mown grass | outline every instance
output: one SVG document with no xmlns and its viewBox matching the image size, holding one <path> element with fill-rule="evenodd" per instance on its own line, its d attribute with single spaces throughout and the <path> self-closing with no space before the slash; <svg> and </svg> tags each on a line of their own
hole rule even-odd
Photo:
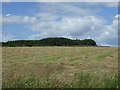
<svg viewBox="0 0 120 90">
<path fill-rule="evenodd" d="M 11 81 L 10 81 L 3 83 L 3 88 L 65 88 L 63 87 L 72 88 L 116 88 L 120 87 L 118 85 L 118 75 L 114 75 L 110 77 L 102 77 L 100 78 L 96 76 L 92 75 L 88 73 L 89 74 L 76 74 L 74 78 L 68 83 L 67 83 L 63 80 L 64 81 L 60 80 L 59 80 L 56 78 L 48 76 L 45 76 L 47 77 L 41 80 L 38 77 L 37 79 L 35 75 L 33 78 L 33 76 L 25 78 L 24 76 L 20 77 L 22 76 L 16 78 Z"/>
<path fill-rule="evenodd" d="M 118 88 L 118 80 L 119 76 L 117 75 L 118 71 L 118 66 L 117 68 L 118 63 L 117 52 L 117 48 L 109 47 L 3 47 L 3 52 L 2 50 L 3 58 L 3 84 L 3 88 Z"/>
<path fill-rule="evenodd" d="M 112 50 L 114 51 L 107 52 L 96 57 L 96 59 L 100 60 L 101 59 L 102 60 L 109 56 L 115 52 L 116 52 L 116 50 Z"/>
</svg>

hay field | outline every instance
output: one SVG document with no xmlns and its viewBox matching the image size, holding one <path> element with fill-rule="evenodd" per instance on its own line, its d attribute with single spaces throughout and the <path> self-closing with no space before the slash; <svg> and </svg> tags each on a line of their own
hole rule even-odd
<svg viewBox="0 0 120 90">
<path fill-rule="evenodd" d="M 55 47 L 3 47 L 2 50 L 2 55 L 3 71 L 3 75 L 2 80 L 3 78 L 2 84 L 3 82 L 3 88 L 118 88 L 117 78 L 118 68 L 118 48 L 116 47 L 57 47 L 53 46 Z"/>
</svg>

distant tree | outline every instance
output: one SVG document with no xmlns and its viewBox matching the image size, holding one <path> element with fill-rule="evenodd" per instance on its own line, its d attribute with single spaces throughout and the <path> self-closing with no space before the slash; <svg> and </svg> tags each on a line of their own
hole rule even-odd
<svg viewBox="0 0 120 90">
<path fill-rule="evenodd" d="M 74 40 L 66 38 L 60 37 L 52 37 L 50 38 L 44 38 L 40 40 L 19 40 L 4 42 L 2 42 L 2 46 L 8 46 L 12 47 L 19 46 L 30 46 L 28 47 L 37 46 L 77 46 L 75 45 L 79 46 L 83 45 L 86 46 L 84 45 L 89 46 L 97 46 L 96 42 L 94 40 L 90 39 L 79 40 L 79 39 Z"/>
</svg>

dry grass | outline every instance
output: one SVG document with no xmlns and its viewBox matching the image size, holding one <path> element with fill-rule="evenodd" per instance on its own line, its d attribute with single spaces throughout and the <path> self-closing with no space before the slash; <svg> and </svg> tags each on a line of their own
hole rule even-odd
<svg viewBox="0 0 120 90">
<path fill-rule="evenodd" d="M 101 88 L 99 87 L 108 87 L 105 83 L 101 85 L 101 80 L 107 81 L 108 84 L 111 83 L 110 78 L 116 75 L 118 71 L 118 48 L 112 47 L 3 47 L 2 55 L 3 61 L 3 87 L 17 87 L 22 88 L 27 87 L 31 88 L 34 87 L 79 87 L 83 88 L 88 87 L 94 88 L 95 87 Z M 29 83 L 27 86 L 25 86 L 26 84 L 25 82 L 26 82 Z M 81 82 L 81 78 L 82 76 L 83 80 Z M 113 83 L 109 85 L 112 87 Z M 91 84 L 87 84 L 90 83 L 91 81 Z M 22 82 L 20 81 L 24 81 L 24 82 Z M 33 83 L 31 84 L 29 82 Z M 20 80 L 19 82 L 17 81 Z"/>
</svg>

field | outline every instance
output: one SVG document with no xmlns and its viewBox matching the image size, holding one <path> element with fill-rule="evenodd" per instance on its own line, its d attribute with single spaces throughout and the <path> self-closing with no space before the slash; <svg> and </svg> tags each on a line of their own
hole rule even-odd
<svg viewBox="0 0 120 90">
<path fill-rule="evenodd" d="M 3 88 L 118 88 L 118 48 L 116 47 L 57 47 L 53 46 L 55 47 L 3 47 L 2 50 L 3 73 L 1 74 L 3 74 L 2 78 Z"/>
</svg>

